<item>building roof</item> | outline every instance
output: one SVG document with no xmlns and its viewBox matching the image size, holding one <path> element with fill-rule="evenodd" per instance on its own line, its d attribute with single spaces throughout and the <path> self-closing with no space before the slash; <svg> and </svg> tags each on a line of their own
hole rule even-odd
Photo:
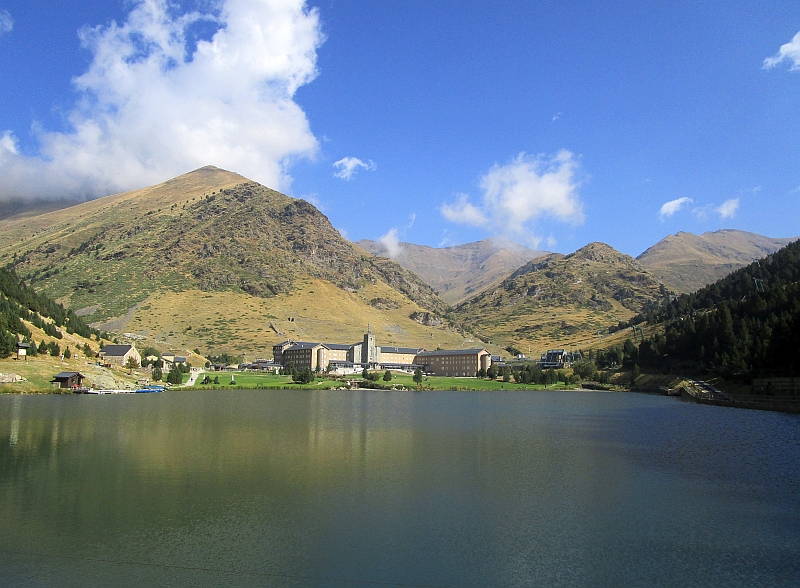
<svg viewBox="0 0 800 588">
<path fill-rule="evenodd" d="M 86 377 L 79 372 L 60 372 L 54 376 L 53 380 L 64 379 L 69 379 L 77 376 L 82 378 Z"/>
<path fill-rule="evenodd" d="M 289 351 L 307 349 L 312 349 L 319 346 L 321 346 L 324 344 L 312 342 L 297 342 L 284 351 Z"/>
<path fill-rule="evenodd" d="M 100 351 L 107 356 L 123 356 L 129 352 L 133 347 L 130 345 L 105 345 Z"/>
<path fill-rule="evenodd" d="M 338 344 L 324 343 L 323 345 L 330 350 L 341 350 L 348 351 L 353 347 L 352 345 L 342 344 Z"/>
<path fill-rule="evenodd" d="M 439 356 L 444 355 L 450 356 L 465 355 L 475 355 L 483 353 L 488 353 L 485 349 L 481 348 L 481 349 L 450 350 L 425 351 L 419 353 L 416 355 L 423 357 Z"/>
<path fill-rule="evenodd" d="M 394 347 L 390 347 L 380 346 L 381 353 L 411 354 L 417 354 L 425 350 L 422 348 L 414 348 Z"/>
</svg>

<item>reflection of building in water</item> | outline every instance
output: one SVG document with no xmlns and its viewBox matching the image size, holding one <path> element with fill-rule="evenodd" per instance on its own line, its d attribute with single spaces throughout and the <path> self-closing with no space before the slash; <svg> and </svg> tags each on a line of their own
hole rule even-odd
<svg viewBox="0 0 800 588">
<path fill-rule="evenodd" d="M 351 394 L 344 403 L 343 396 L 329 394 L 322 391 L 311 391 L 308 407 L 308 462 L 314 466 L 315 475 L 334 472 L 340 475 L 344 472 L 360 477 L 368 470 L 377 471 L 390 467 L 393 491 L 400 491 L 399 485 L 412 484 L 411 468 L 414 457 L 415 438 L 414 417 L 414 398 L 410 395 L 395 395 Z"/>
<path fill-rule="evenodd" d="M 11 422 L 10 431 L 9 444 L 12 448 L 17 445 L 19 438 L 20 414 L 20 405 L 21 401 L 19 396 L 15 396 L 12 402 L 11 413 Z"/>
</svg>

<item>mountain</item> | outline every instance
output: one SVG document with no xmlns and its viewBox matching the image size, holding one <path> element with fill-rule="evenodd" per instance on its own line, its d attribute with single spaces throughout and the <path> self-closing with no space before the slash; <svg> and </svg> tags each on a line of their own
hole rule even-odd
<svg viewBox="0 0 800 588">
<path fill-rule="evenodd" d="M 663 285 L 634 259 L 602 243 L 592 243 L 569 255 L 553 254 L 530 262 L 514 272 L 501 282 L 456 307 L 453 315 L 465 328 L 484 339 L 503 346 L 511 345 L 527 353 L 528 348 L 540 353 L 553 345 L 585 348 L 597 343 L 597 333 L 606 331 L 609 323 L 629 319 L 661 299 L 667 292 Z"/>
<path fill-rule="evenodd" d="M 233 173 L 208 166 L 153 187 L 98 199 L 38 216 L 0 221 L 0 264 L 9 265 L 29 283 L 102 329 L 144 338 L 150 344 L 179 349 L 199 347 L 204 353 L 251 351 L 268 356 L 276 339 L 287 337 L 348 342 L 359 339 L 370 321 L 381 345 L 459 345 L 464 339 L 450 329 L 427 326 L 442 323 L 436 317 L 446 312 L 447 306 L 425 282 L 393 261 L 368 254 L 340 236 L 324 215 L 308 202 L 288 197 Z"/>
<path fill-rule="evenodd" d="M 677 292 L 692 292 L 716 281 L 736 270 L 781 248 L 795 239 L 790 238 L 776 239 L 738 230 L 727 229 L 714 232 L 707 232 L 699 236 L 691 233 L 683 232 L 668 236 L 645 251 L 636 258 L 645 268 L 664 282 L 668 288 Z"/>
<path fill-rule="evenodd" d="M 642 342 L 639 351 L 641 363 L 673 370 L 677 364 L 684 369 L 711 369 L 723 377 L 745 379 L 756 376 L 800 376 L 800 241 L 796 241 L 763 259 L 754 262 L 695 292 L 672 299 L 643 316 L 636 316 L 632 322 L 647 322 L 652 325 L 659 325 L 663 335 L 657 335 Z M 770 395 L 778 392 L 771 390 Z"/>
<path fill-rule="evenodd" d="M 12 198 L 0 198 L 0 219 L 29 217 L 64 208 L 75 205 L 76 201 L 62 200 L 30 199 Z"/>
<path fill-rule="evenodd" d="M 436 248 L 400 242 L 400 251 L 392 258 L 402 266 L 418 275 L 440 295 L 448 304 L 459 304 L 492 284 L 529 261 L 547 254 L 547 252 L 533 250 L 512 242 L 487 239 L 480 241 L 452 247 Z M 369 240 L 361 240 L 356 244 L 374 255 L 389 257 L 389 252 L 382 243 Z"/>
</svg>

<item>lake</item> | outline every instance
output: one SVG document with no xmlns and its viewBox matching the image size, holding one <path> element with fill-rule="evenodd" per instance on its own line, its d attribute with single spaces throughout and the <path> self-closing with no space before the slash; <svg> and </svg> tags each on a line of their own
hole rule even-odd
<svg viewBox="0 0 800 588">
<path fill-rule="evenodd" d="M 800 584 L 800 416 L 699 405 L 664 397 L 629 393 L 581 392 L 430 392 L 233 390 L 109 396 L 3 396 L 0 405 L 0 584 L 19 586 L 413 586 L 442 587 L 541 586 L 793 586 Z"/>
</svg>

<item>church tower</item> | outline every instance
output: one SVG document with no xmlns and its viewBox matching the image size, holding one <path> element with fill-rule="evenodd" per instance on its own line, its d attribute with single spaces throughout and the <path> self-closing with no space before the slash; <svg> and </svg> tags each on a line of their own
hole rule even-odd
<svg viewBox="0 0 800 588">
<path fill-rule="evenodd" d="M 371 330 L 371 324 L 368 324 L 368 331 L 364 336 L 362 351 L 362 363 L 367 364 L 370 366 L 379 362 L 378 354 L 374 335 Z"/>
</svg>

